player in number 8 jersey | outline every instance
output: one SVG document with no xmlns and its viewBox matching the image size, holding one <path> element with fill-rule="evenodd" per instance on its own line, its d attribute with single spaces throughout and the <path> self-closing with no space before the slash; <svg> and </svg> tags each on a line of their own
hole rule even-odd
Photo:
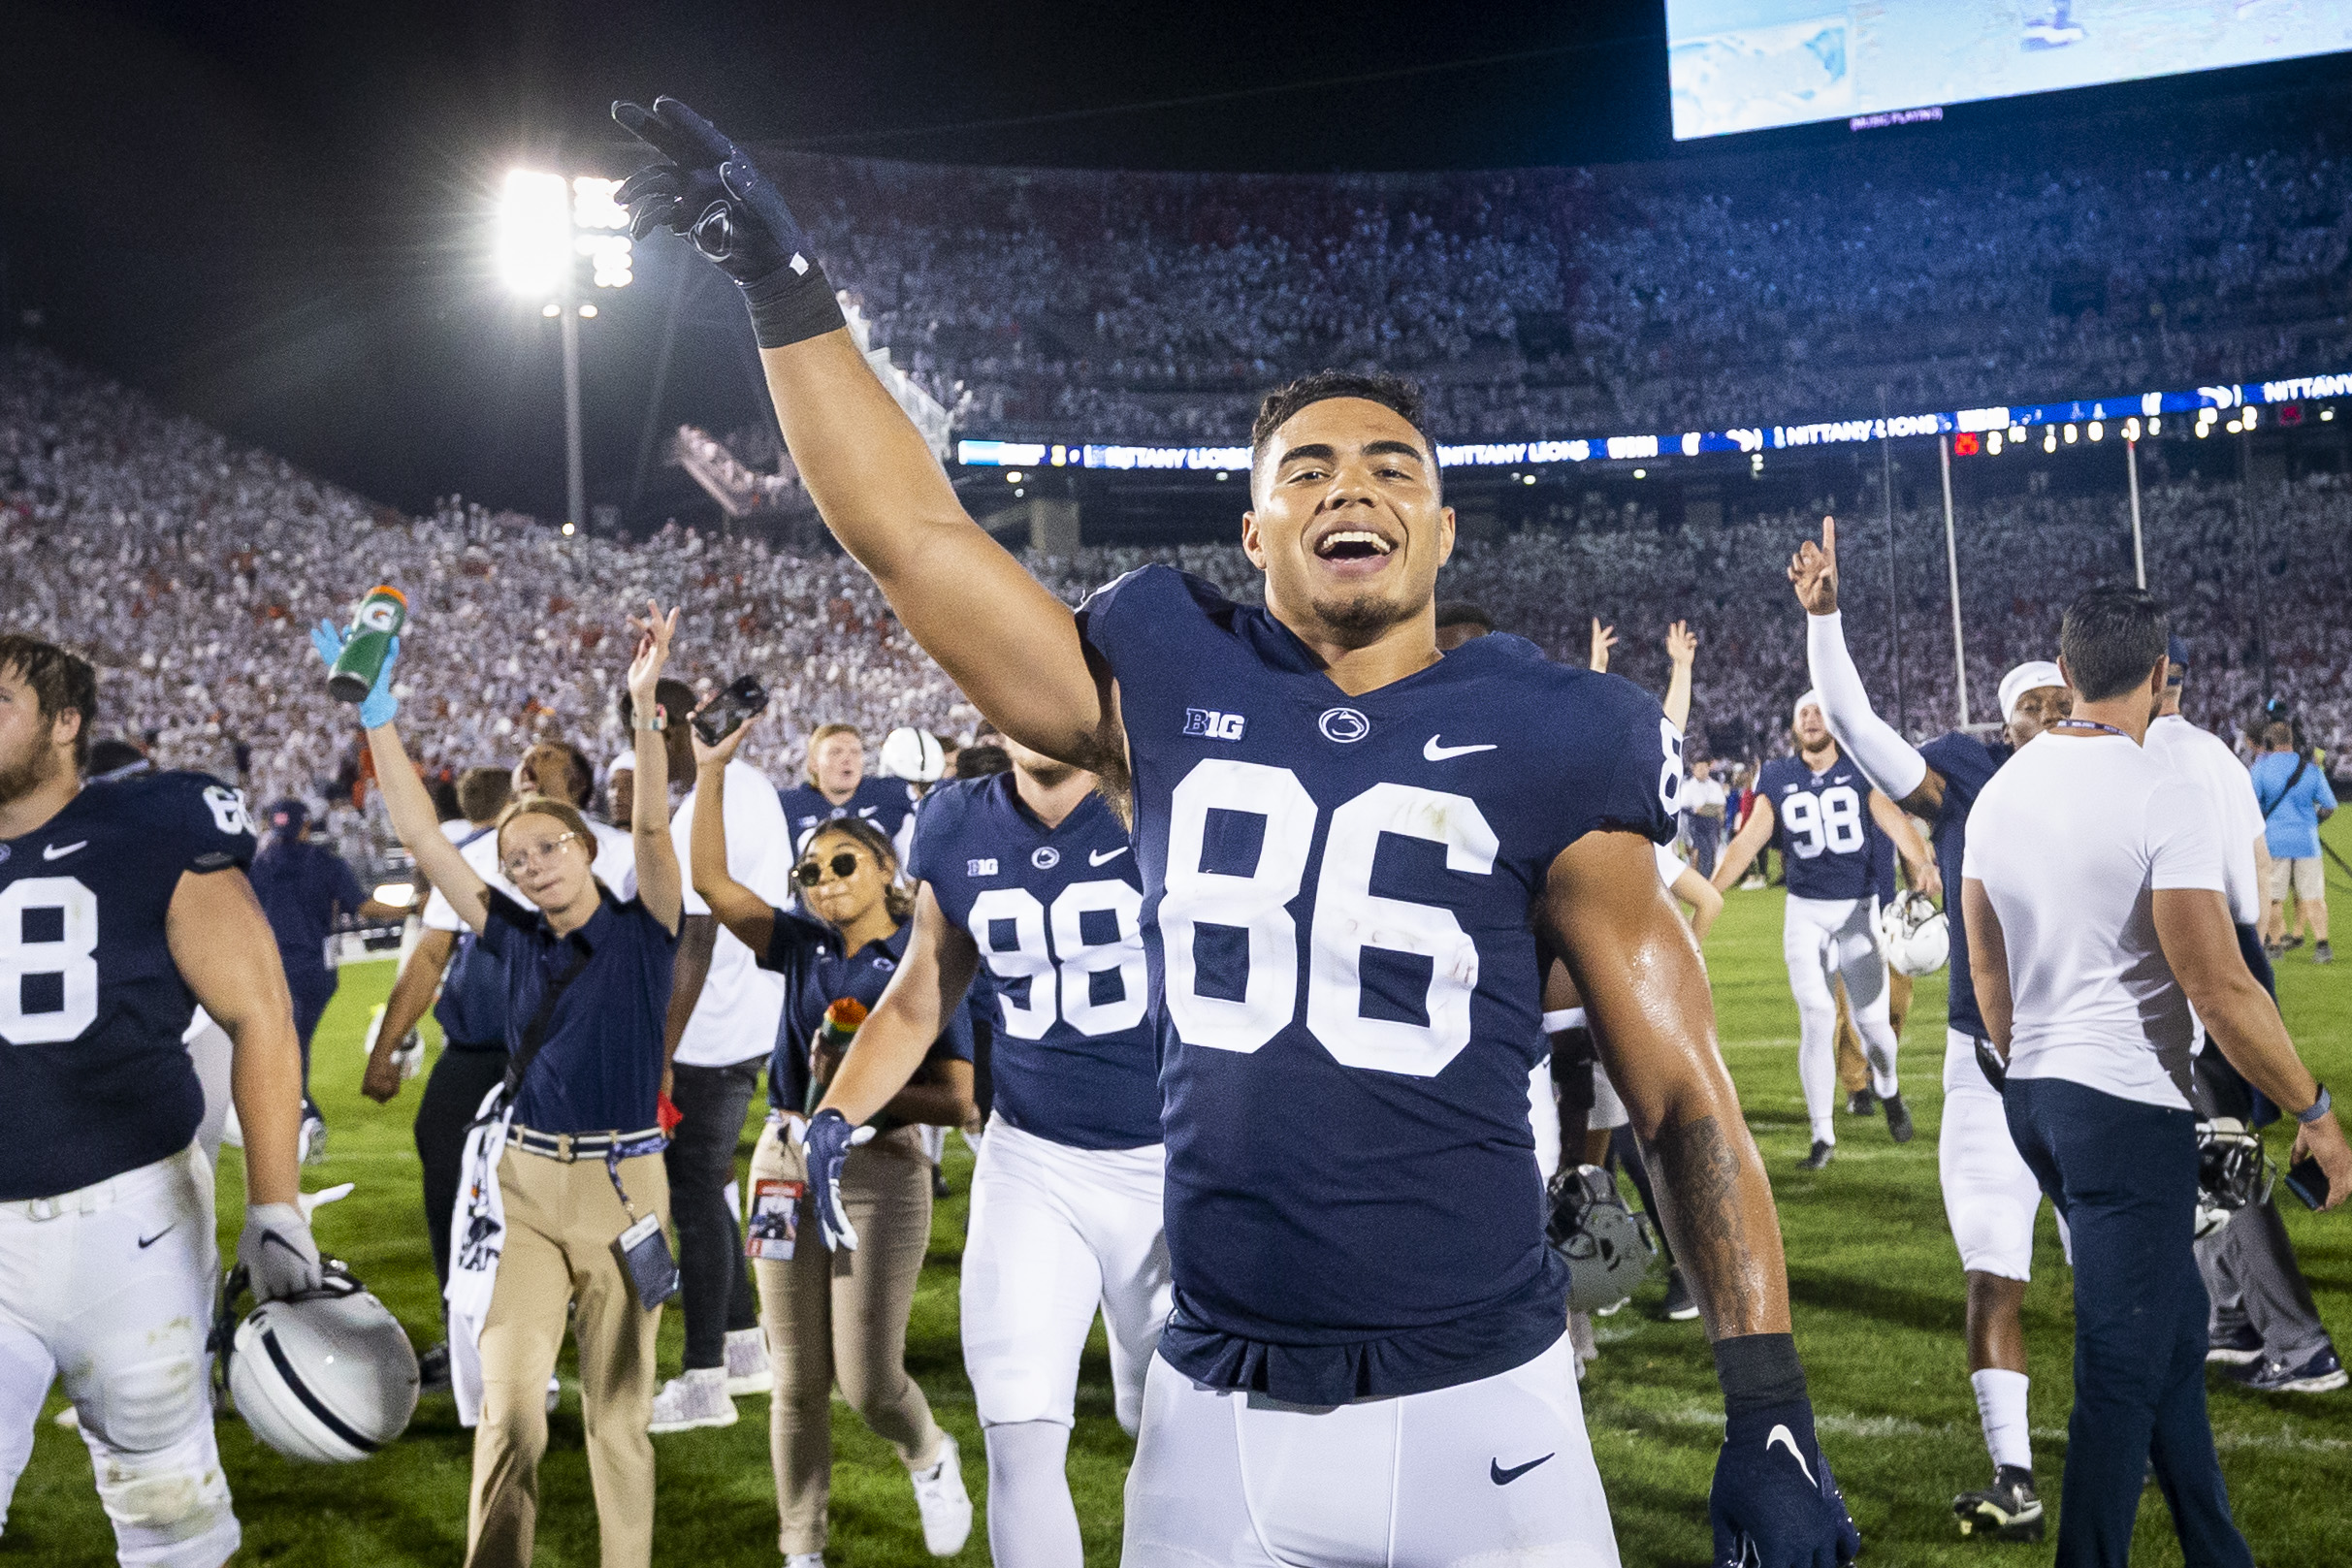
<svg viewBox="0 0 2352 1568">
<path fill-rule="evenodd" d="M 1799 1074 L 1811 1125 L 1811 1148 L 1801 1164 L 1808 1170 L 1826 1167 L 1836 1146 L 1836 1003 L 1830 984 L 1843 978 L 1851 1011 L 1895 1142 L 1909 1142 L 1914 1131 L 1897 1077 L 1897 1043 L 1889 1013 L 1887 967 L 1878 944 L 1871 859 L 1882 835 L 1892 839 L 1916 888 L 1940 894 L 1941 880 L 1925 847 L 1899 810 L 1836 748 L 1817 693 L 1808 690 L 1795 702 L 1790 732 L 1799 754 L 1768 760 L 1758 773 L 1756 810 L 1725 850 L 1712 880 L 1719 891 L 1733 886 L 1767 842 L 1783 852 L 1788 896 L 1784 919 L 1784 955 L 1800 1020 Z"/>
<path fill-rule="evenodd" d="M 1650 843 L 1670 833 L 1680 782 L 1679 742 L 1652 700 L 1618 680 L 1548 666 L 1528 644 L 1489 637 L 1441 656 L 1434 638 L 1434 581 L 1455 535 L 1416 389 L 1391 378 L 1325 373 L 1271 394 L 1259 416 L 1242 545 L 1266 575 L 1266 608 L 1238 605 L 1164 567 L 1131 573 L 1074 616 L 966 516 L 936 460 L 859 353 L 802 229 L 744 151 L 679 103 L 614 112 L 662 157 L 623 186 L 636 235 L 669 227 L 744 287 L 784 436 L 829 528 L 875 578 L 905 626 L 999 730 L 1103 781 L 1131 804 L 1159 1037 L 1175 1309 L 1149 1371 L 1125 1516 L 1126 1565 L 1618 1561 L 1569 1364 L 1562 1282 L 1546 1257 L 1526 1087 L 1536 1054 L 1540 954 L 1557 951 L 1574 975 L 1671 1214 L 1676 1247 L 1707 1317 L 1729 1417 L 1710 1504 L 1718 1561 L 1849 1561 L 1860 1544 L 1820 1450 L 1789 1327 L 1785 1265 L 1770 1193 L 1719 1054 L 1698 953 L 1658 881 Z"/>
<path fill-rule="evenodd" d="M 861 1121 L 919 1065 L 924 1045 L 984 962 L 1001 1015 L 994 1032 L 992 1109 L 973 1179 L 970 1230 L 962 1270 L 962 1337 L 988 1455 L 990 1549 L 1000 1568 L 1077 1568 L 1083 1552 L 1065 1471 L 1079 1358 L 1099 1302 L 1109 1340 L 1117 1421 L 1132 1433 L 1141 1420 L 1145 1370 L 1170 1307 L 1170 1265 L 1162 1226 L 1164 1155 L 1142 921 L 1143 882 L 1126 830 L 1097 792 L 1095 777 L 1009 740 L 1013 771 L 934 789 L 916 817 L 910 873 L 918 884 L 916 928 L 896 982 L 860 1028 L 858 1044 L 821 1107 Z"/>
<path fill-rule="evenodd" d="M 302 1072 L 288 991 L 270 928 L 244 876 L 255 841 L 242 797 L 205 775 L 167 772 L 85 789 L 81 775 L 96 702 L 91 666 L 64 650 L 15 634 L 0 637 L 0 1095 L 12 1131 L 0 1147 L 0 1525 L 51 1381 L 64 1377 L 124 1562 L 212 1568 L 236 1552 L 241 1538 L 214 1444 L 205 1348 L 213 1292 L 209 1174 L 193 1147 L 204 1096 L 181 1038 L 199 1003 L 234 1040 L 235 1101 L 244 1131 L 249 1207 L 239 1252 L 262 1296 L 317 1287 L 318 1258 L 296 1201 Z"/>
</svg>

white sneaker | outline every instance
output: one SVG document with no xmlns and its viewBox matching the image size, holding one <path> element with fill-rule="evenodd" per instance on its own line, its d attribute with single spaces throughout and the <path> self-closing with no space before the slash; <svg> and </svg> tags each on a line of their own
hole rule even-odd
<svg viewBox="0 0 2352 1568">
<path fill-rule="evenodd" d="M 785 1568 L 825 1568 L 822 1552 L 796 1553 L 788 1555 L 785 1561 Z"/>
<path fill-rule="evenodd" d="M 551 1417 L 557 1413 L 561 1405 L 562 1393 L 562 1385 L 560 1376 L 550 1375 L 545 1397 L 545 1413 Z"/>
<path fill-rule="evenodd" d="M 725 1340 L 725 1363 L 726 1393 L 731 1397 L 768 1393 L 773 1388 L 772 1370 L 762 1328 L 727 1331 Z"/>
<path fill-rule="evenodd" d="M 720 1427 L 733 1424 L 739 1417 L 728 1392 L 726 1370 L 722 1367 L 691 1369 L 664 1384 L 655 1397 L 648 1432 L 659 1435 L 704 1427 Z"/>
<path fill-rule="evenodd" d="M 951 1436 L 942 1433 L 941 1457 L 930 1470 L 910 1472 L 927 1551 L 934 1556 L 951 1556 L 961 1550 L 969 1537 L 974 1513 L 960 1473 L 958 1446 Z"/>
</svg>

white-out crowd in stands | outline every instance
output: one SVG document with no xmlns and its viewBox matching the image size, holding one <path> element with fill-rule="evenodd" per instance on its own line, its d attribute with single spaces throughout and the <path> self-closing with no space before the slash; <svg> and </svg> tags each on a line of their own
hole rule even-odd
<svg viewBox="0 0 2352 1568">
<path fill-rule="evenodd" d="M 615 709 L 627 611 L 652 597 L 684 606 L 682 639 L 700 662 L 682 674 L 708 689 L 748 671 L 766 682 L 784 715 L 746 745 L 749 757 L 779 782 L 798 775 L 800 738 L 815 722 L 849 720 L 873 737 L 900 723 L 968 734 L 980 719 L 897 624 L 864 572 L 841 555 L 799 556 L 674 525 L 638 543 L 561 536 L 544 523 L 452 501 L 419 519 L 371 504 L 38 351 L 19 348 L 0 362 L 0 598 L 9 624 L 83 650 L 101 669 L 102 730 L 146 744 L 159 762 L 238 776 L 263 798 L 346 792 L 359 762 L 355 718 L 327 698 L 305 630 L 323 617 L 339 621 L 374 581 L 397 583 L 412 599 L 409 730 L 428 763 L 454 768 L 513 759 L 529 737 L 570 739 L 602 762 L 622 750 Z M 1662 691 L 1664 624 L 1686 617 L 1701 638 L 1692 731 L 1724 756 L 1775 752 L 1805 667 L 1799 621 L 1786 613 L 1785 560 L 1818 516 L 1766 515 L 1671 530 L 1640 512 L 1463 544 L 1440 583 L 1440 598 L 1469 599 L 1559 658 L 1583 660 L 1591 616 L 1620 628 L 1619 671 Z M 2144 492 L 2150 585 L 2169 601 L 2200 662 L 2190 706 L 2198 720 L 2232 735 L 2274 693 L 2297 706 L 2314 742 L 2335 749 L 2352 734 L 2352 630 L 2340 609 L 2352 572 L 2352 485 L 2324 474 L 2266 494 L 2250 518 L 2235 484 L 2155 483 Z M 2059 608 L 2082 587 L 2131 572 L 2124 501 L 2034 496 L 1969 504 L 1960 548 L 1975 718 L 1988 718 L 1997 672 L 2025 657 L 2051 656 Z M 1936 733 L 1955 719 L 1940 513 L 1897 511 L 1904 720 L 1913 734 Z M 1260 581 L 1237 546 L 1090 550 L 1031 565 L 1069 601 L 1148 560 L 1172 560 L 1240 597 Z M 1871 508 L 1844 525 L 1853 562 L 1850 634 L 1864 671 L 1890 674 L 1882 526 Z M 2256 627 L 2266 630 L 2272 688 L 2260 683 Z"/>
</svg>

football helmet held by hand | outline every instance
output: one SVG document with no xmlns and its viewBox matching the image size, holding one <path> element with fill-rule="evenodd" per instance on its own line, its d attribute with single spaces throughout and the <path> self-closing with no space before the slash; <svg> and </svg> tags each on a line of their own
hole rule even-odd
<svg viewBox="0 0 2352 1568">
<path fill-rule="evenodd" d="M 1658 1251 L 1645 1224 L 1626 1204 L 1611 1174 L 1599 1167 L 1584 1166 L 1562 1170 L 1551 1182 L 1547 1238 L 1555 1252 L 1567 1264 L 1570 1276 L 1568 1310 L 1590 1312 L 1611 1309 L 1628 1298 L 1649 1271 Z"/>
<path fill-rule="evenodd" d="M 1950 942 L 1948 917 L 1925 893 L 1911 891 L 1900 895 L 1881 912 L 1879 918 L 1882 946 L 1889 966 L 1901 974 L 1915 978 L 1942 970 L 1949 958 Z"/>
<path fill-rule="evenodd" d="M 248 1282 L 242 1265 L 225 1279 L 213 1332 L 218 1375 L 254 1436 L 288 1458 L 313 1462 L 349 1462 L 366 1458 L 403 1434 L 419 1401 L 419 1368 L 412 1347 L 398 1321 L 339 1262 L 330 1259 L 323 1264 L 321 1286 L 299 1295 L 261 1302 L 239 1321 L 234 1310 Z"/>
</svg>

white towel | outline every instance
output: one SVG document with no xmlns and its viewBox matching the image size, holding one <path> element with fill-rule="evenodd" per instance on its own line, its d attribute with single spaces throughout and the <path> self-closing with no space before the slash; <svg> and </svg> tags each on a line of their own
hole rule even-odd
<svg viewBox="0 0 2352 1568">
<path fill-rule="evenodd" d="M 462 1424 L 470 1427 L 478 1424 L 483 1387 L 479 1346 L 493 1296 L 505 1229 L 498 1170 L 513 1110 L 500 1084 L 486 1096 L 468 1132 L 462 1164 L 466 1177 L 452 1218 L 450 1277 L 445 1292 L 448 1319 L 451 1383 Z"/>
</svg>

